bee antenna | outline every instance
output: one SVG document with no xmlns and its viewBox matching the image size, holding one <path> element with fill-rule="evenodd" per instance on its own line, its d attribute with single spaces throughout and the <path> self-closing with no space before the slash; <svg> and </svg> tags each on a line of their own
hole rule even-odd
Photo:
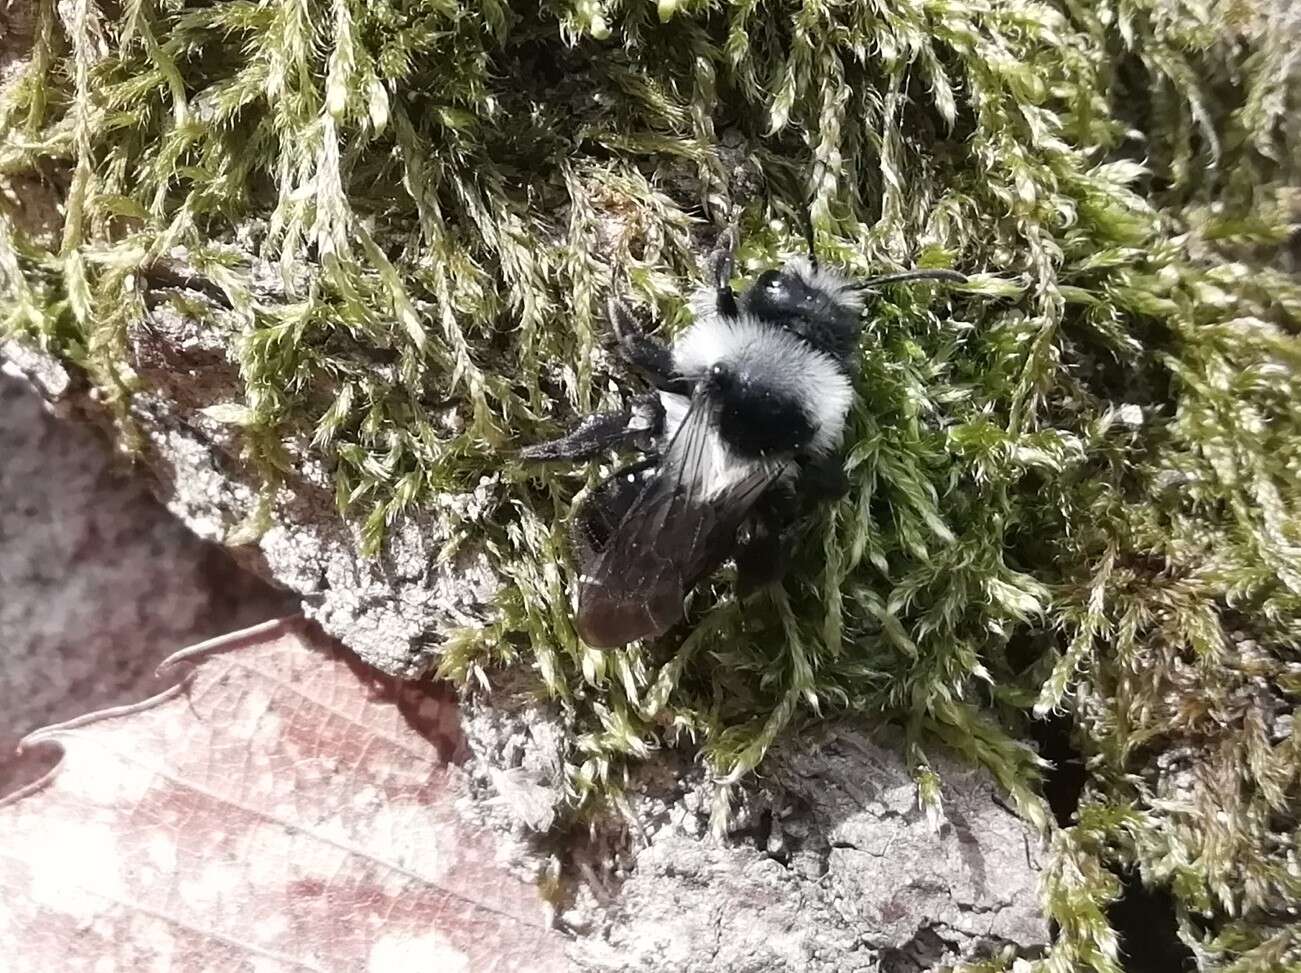
<svg viewBox="0 0 1301 973">
<path fill-rule="evenodd" d="M 943 269 L 923 269 L 903 272 L 875 277 L 853 283 L 852 288 L 858 290 L 870 289 L 881 286 L 916 280 L 929 280 L 944 281 L 954 283 L 966 283 L 969 279 L 964 275 L 956 271 Z"/>
<path fill-rule="evenodd" d="M 818 261 L 816 251 L 816 243 L 815 230 L 813 222 L 811 210 L 806 213 L 806 217 L 804 224 L 806 244 L 808 249 L 808 258 L 811 268 L 816 271 L 818 268 Z"/>
</svg>

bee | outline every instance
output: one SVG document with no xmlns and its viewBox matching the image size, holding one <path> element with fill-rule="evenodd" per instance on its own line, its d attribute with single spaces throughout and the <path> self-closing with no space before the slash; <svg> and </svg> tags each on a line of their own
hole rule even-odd
<svg viewBox="0 0 1301 973">
<path fill-rule="evenodd" d="M 868 290 L 916 280 L 964 282 L 965 276 L 949 270 L 918 270 L 856 281 L 836 269 L 821 267 L 811 254 L 762 273 L 740 294 L 733 289 L 735 232 L 728 230 L 708 259 L 709 281 L 691 299 L 693 322 L 668 345 L 644 332 L 619 296 L 610 297 L 607 310 L 620 357 L 651 386 L 620 410 L 586 416 L 562 438 L 524 448 L 519 455 L 526 461 L 583 461 L 612 450 L 633 450 L 642 456 L 602 481 L 571 516 L 571 544 L 579 573 L 576 626 L 580 637 L 590 646 L 608 648 L 661 635 L 684 618 L 686 595 L 730 558 L 736 564 L 738 591 L 744 595 L 784 577 L 797 523 L 818 505 L 843 494 L 848 487 L 839 450 L 854 395 L 852 379 Z"/>
</svg>

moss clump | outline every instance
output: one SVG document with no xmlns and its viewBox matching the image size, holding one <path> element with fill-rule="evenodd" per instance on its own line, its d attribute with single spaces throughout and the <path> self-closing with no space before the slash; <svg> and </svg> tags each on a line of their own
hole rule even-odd
<svg viewBox="0 0 1301 973">
<path fill-rule="evenodd" d="M 822 255 L 864 273 L 915 264 L 958 267 L 974 277 L 960 293 L 893 292 L 871 309 L 848 460 L 854 491 L 818 523 L 786 588 L 739 607 L 725 577 L 695 600 L 693 633 L 679 643 L 600 653 L 578 644 L 568 619 L 561 518 L 584 481 L 579 473 L 505 467 L 486 541 L 509 586 L 498 625 L 447 642 L 444 672 L 486 678 L 492 664 L 527 663 L 575 718 L 573 799 L 617 791 L 627 761 L 678 738 L 693 738 L 724 781 L 749 773 L 782 730 L 833 711 L 905 724 L 922 800 L 935 800 L 924 747 L 943 740 L 990 766 L 1027 815 L 1054 833 L 1045 903 L 1064 931 L 1043 969 L 1115 971 L 1120 965 L 1104 909 L 1119 887 L 1106 866 L 1129 866 L 1175 895 L 1182 935 L 1206 969 L 1275 970 L 1299 961 L 1297 841 L 1301 744 L 1291 722 L 1301 690 L 1301 296 L 1285 247 L 1297 215 L 1298 85 L 1287 4 L 1102 1 L 995 4 L 974 0 L 739 2 L 554 0 L 543 5 L 424 0 L 125 1 L 36 0 L 30 58 L 0 99 L 4 329 L 82 366 L 123 415 L 136 381 L 123 355 L 127 326 L 145 314 L 139 278 L 178 245 L 237 313 L 248 452 L 273 489 L 286 436 L 305 440 L 334 470 L 340 507 L 379 546 L 386 527 L 436 493 L 477 482 L 512 438 L 527 440 L 614 396 L 597 313 L 603 295 L 619 285 L 675 329 L 713 218 L 737 206 L 750 270 L 798 249 L 806 199 Z M 1037 755 L 1019 740 L 1030 718 L 1065 709 L 1091 774 L 1076 824 L 1052 826 L 1036 793 Z M 18 199 L 39 180 L 65 199 L 63 227 L 47 233 L 22 221 Z M 270 302 L 255 286 L 252 253 L 279 267 L 285 298 Z M 431 421 L 431 402 L 458 413 L 454 424 Z"/>
</svg>

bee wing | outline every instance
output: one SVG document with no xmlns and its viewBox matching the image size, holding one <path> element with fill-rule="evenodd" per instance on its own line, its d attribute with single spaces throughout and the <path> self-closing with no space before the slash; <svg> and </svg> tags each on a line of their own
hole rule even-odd
<svg viewBox="0 0 1301 973">
<path fill-rule="evenodd" d="M 721 562 L 734 542 L 736 530 L 757 499 L 781 473 L 780 465 L 756 465 L 720 489 L 716 485 L 713 433 L 706 408 L 695 400 L 670 444 L 659 473 L 646 484 L 612 534 L 588 573 L 580 580 L 577 623 L 580 636 L 590 645 L 609 648 L 661 634 L 682 618 L 684 598 L 692 586 Z"/>
</svg>

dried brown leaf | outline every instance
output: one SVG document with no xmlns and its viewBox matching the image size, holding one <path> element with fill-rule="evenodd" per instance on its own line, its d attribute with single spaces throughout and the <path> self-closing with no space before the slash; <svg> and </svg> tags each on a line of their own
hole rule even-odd
<svg viewBox="0 0 1301 973">
<path fill-rule="evenodd" d="M 63 762 L 46 777 L 0 803 L 0 967 L 14 971 L 59 969 L 543 971 L 563 969 L 562 940 L 549 930 L 537 889 L 499 864 L 495 837 L 458 817 L 453 804 L 462 795 L 464 746 L 453 697 L 439 689 L 402 683 L 369 670 L 298 618 L 272 622 L 181 651 L 162 667 L 183 673 L 177 685 L 140 704 L 106 710 L 36 732 L 25 743 L 59 746 Z"/>
</svg>

